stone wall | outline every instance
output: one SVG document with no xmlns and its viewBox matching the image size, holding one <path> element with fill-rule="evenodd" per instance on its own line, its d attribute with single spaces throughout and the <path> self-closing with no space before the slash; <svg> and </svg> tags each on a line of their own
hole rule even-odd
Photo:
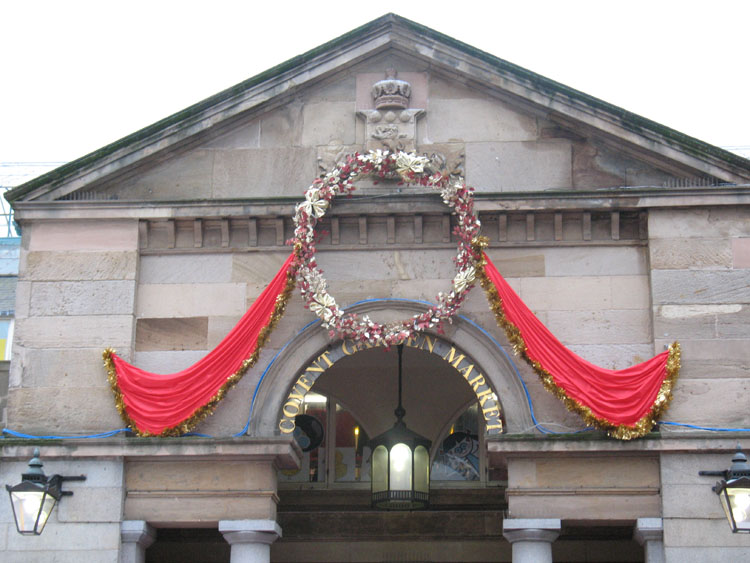
<svg viewBox="0 0 750 563">
<path fill-rule="evenodd" d="M 512 458 L 508 462 L 509 476 L 507 492 L 510 518 L 558 518 L 572 520 L 583 518 L 593 521 L 602 520 L 635 520 L 642 517 L 658 517 L 661 510 L 659 463 L 655 456 L 597 455 L 579 456 L 571 454 L 560 456 L 547 455 L 536 458 Z"/>
<path fill-rule="evenodd" d="M 21 432 L 63 435 L 89 433 L 123 427 L 113 404 L 112 395 L 100 355 L 105 347 L 112 347 L 126 359 L 132 358 L 137 272 L 137 222 L 124 221 L 39 222 L 24 230 L 16 308 L 16 330 L 8 394 L 8 427 Z"/>
<path fill-rule="evenodd" d="M 747 344 L 750 332 L 750 210 L 740 207 L 652 211 L 649 215 L 651 284 L 656 352 L 675 340 L 679 340 L 683 349 L 681 375 L 675 390 L 675 397 L 668 414 L 669 420 L 713 427 L 747 428 L 750 424 L 747 398 L 750 391 L 750 349 Z"/>
<path fill-rule="evenodd" d="M 615 370 L 649 358 L 652 350 L 649 291 L 645 247 L 638 243 L 561 245 L 530 240 L 527 247 L 491 247 L 488 254 L 523 299 L 564 343 L 592 362 Z M 288 247 L 229 248 L 221 249 L 142 249 L 136 311 L 135 363 L 142 369 L 166 374 L 183 369 L 204 356 L 225 336 L 279 268 L 290 251 Z M 452 258 L 456 250 L 451 243 L 414 242 L 413 234 L 399 231 L 390 243 L 386 241 L 387 222 L 377 218 L 368 222 L 368 241 L 382 236 L 384 241 L 358 250 L 350 244 L 332 245 L 330 240 L 321 243 L 318 260 L 330 283 L 330 290 L 342 307 L 367 299 L 391 297 L 433 301 L 439 291 L 447 291 L 453 272 Z M 295 293 L 285 315 L 263 351 L 260 362 L 226 398 L 213 417 L 201 426 L 201 432 L 224 434 L 240 430 L 247 419 L 250 400 L 261 373 L 275 353 L 313 318 Z M 539 414 L 547 421 L 579 429 L 581 421 L 568 413 L 555 397 L 543 390 L 535 375 L 516 357 L 516 363 L 528 385 Z M 513 355 L 491 312 L 481 287 L 476 287 L 460 311 L 489 331 Z M 289 386 L 307 358 L 298 358 L 298 365 L 289 366 Z"/>
<path fill-rule="evenodd" d="M 4 563 L 19 563 L 31 561 L 59 561 L 63 563 L 78 563 L 82 561 L 95 561 L 99 563 L 115 563 L 119 562 L 120 536 L 120 524 L 124 497 L 122 463 L 116 460 L 78 460 L 69 458 L 62 461 L 47 461 L 43 458 L 45 474 L 86 475 L 86 481 L 65 483 L 62 490 L 73 491 L 74 495 L 63 497 L 52 513 L 41 536 L 22 536 L 16 532 L 11 505 L 7 497 L 0 504 L 0 551 Z M 23 460 L 4 460 L 0 466 L 0 483 L 15 484 L 21 481 L 21 473 L 28 469 L 27 463 L 32 453 L 32 448 L 25 448 L 29 456 Z"/>
<path fill-rule="evenodd" d="M 664 543 L 666 560 L 671 563 L 722 563 L 728 561 L 745 561 L 750 559 L 750 542 L 747 534 L 732 534 L 716 494 L 710 488 L 720 478 L 699 476 L 701 470 L 725 470 L 731 464 L 731 450 L 728 446 L 726 453 L 703 455 L 692 452 L 668 454 L 661 454 L 661 477 L 663 504 Z M 727 447 L 732 441 L 726 440 Z"/>
<path fill-rule="evenodd" d="M 7 425 L 7 403 L 9 383 L 10 361 L 2 361 L 0 364 L 0 422 L 5 428 Z"/>
<path fill-rule="evenodd" d="M 373 108 L 368 88 L 383 76 L 385 68 L 393 66 L 412 83 L 411 107 L 426 110 L 416 123 L 416 136 L 408 141 L 422 154 L 439 154 L 447 168 L 461 170 L 467 182 L 481 192 L 512 192 L 556 189 L 573 190 L 632 185 L 661 185 L 673 179 L 672 175 L 646 163 L 625 156 L 593 139 L 588 139 L 547 119 L 544 114 L 498 96 L 493 90 L 476 90 L 447 78 L 429 65 L 407 57 L 374 57 L 301 92 L 246 115 L 208 135 L 205 140 L 165 161 L 142 166 L 132 178 L 105 184 L 99 193 L 122 199 L 171 200 L 295 197 L 323 170 L 332 167 L 344 154 L 361 151 L 367 142 L 364 121 L 353 109 Z"/>
</svg>

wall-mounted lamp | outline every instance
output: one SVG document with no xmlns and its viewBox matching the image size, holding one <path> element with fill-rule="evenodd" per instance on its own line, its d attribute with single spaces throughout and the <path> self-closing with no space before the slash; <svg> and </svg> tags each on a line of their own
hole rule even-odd
<svg viewBox="0 0 750 563">
<path fill-rule="evenodd" d="M 27 472 L 22 474 L 22 482 L 14 486 L 5 485 L 9 493 L 15 521 L 18 532 L 24 535 L 40 535 L 56 503 L 63 496 L 70 496 L 74 492 L 61 490 L 63 481 L 84 481 L 86 476 L 63 476 L 56 474 L 47 478 L 42 469 L 43 465 L 39 459 L 40 451 L 36 448 L 28 464 L 29 468 Z"/>
<path fill-rule="evenodd" d="M 719 497 L 721 503 L 733 533 L 741 532 L 750 533 L 750 465 L 739 444 L 732 460 L 732 464 L 728 470 L 718 471 L 699 471 L 700 476 L 722 476 L 722 480 L 716 483 L 713 490 Z"/>
</svg>

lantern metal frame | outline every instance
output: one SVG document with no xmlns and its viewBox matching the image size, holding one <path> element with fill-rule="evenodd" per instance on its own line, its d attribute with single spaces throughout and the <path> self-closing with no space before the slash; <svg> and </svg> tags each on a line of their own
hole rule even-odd
<svg viewBox="0 0 750 563">
<path fill-rule="evenodd" d="M 57 502 L 64 496 L 73 496 L 73 491 L 62 491 L 62 483 L 66 481 L 82 481 L 86 479 L 85 475 L 75 476 L 64 476 L 57 474 L 48 477 L 43 473 L 39 449 L 35 448 L 32 459 L 27 463 L 29 468 L 21 477 L 21 483 L 13 486 L 6 485 L 6 490 L 8 491 L 17 531 L 23 535 L 41 535 L 48 520 Z M 25 505 L 31 509 L 24 510 Z"/>
<path fill-rule="evenodd" d="M 406 412 L 402 404 L 402 378 L 403 344 L 399 344 L 397 348 L 398 354 L 398 405 L 394 412 L 397 418 L 394 427 L 368 441 L 371 452 L 371 491 L 373 508 L 385 510 L 416 510 L 429 508 L 430 458 L 431 441 L 408 428 L 403 420 Z M 394 455 L 394 447 L 404 444 L 409 450 L 409 488 L 395 488 L 392 479 L 393 472 L 400 460 Z M 385 471 L 384 488 L 376 490 L 383 481 L 376 476 Z M 377 452 L 382 445 L 386 451 L 385 461 Z M 416 483 L 421 475 L 421 487 Z"/>
<path fill-rule="evenodd" d="M 732 459 L 732 464 L 729 469 L 720 471 L 699 471 L 700 476 L 719 476 L 723 478 L 711 488 L 718 496 L 721 504 L 733 533 L 750 533 L 750 464 L 748 464 L 747 456 L 743 453 L 739 443 Z M 738 502 L 739 498 L 744 500 L 742 507 Z"/>
</svg>

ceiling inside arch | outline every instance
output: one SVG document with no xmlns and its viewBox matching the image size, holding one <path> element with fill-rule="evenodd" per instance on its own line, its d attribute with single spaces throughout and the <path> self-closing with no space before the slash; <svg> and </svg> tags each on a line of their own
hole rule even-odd
<svg viewBox="0 0 750 563">
<path fill-rule="evenodd" d="M 392 427 L 396 419 L 394 412 L 398 402 L 398 363 L 397 348 L 388 349 L 380 348 L 366 349 L 340 359 L 317 379 L 311 391 L 323 394 L 335 399 L 353 413 L 370 437 L 376 436 Z M 408 427 L 435 442 L 440 438 L 441 431 L 476 398 L 471 388 L 457 370 L 439 356 L 420 349 L 404 347 L 403 358 L 403 405 L 406 411 L 405 421 Z"/>
</svg>

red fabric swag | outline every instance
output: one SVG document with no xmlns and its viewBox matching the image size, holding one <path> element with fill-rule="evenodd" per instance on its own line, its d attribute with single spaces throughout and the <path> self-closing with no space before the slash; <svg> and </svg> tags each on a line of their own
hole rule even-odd
<svg viewBox="0 0 750 563">
<path fill-rule="evenodd" d="M 116 372 L 113 385 L 120 401 L 121 414 L 134 430 L 143 435 L 163 435 L 174 429 L 176 434 L 187 432 L 204 416 L 209 413 L 227 389 L 237 382 L 255 360 L 259 351 L 258 341 L 262 330 L 277 320 L 273 318 L 278 302 L 285 291 L 290 292 L 293 278 L 288 274 L 294 256 L 293 252 L 284 263 L 274 278 L 225 338 L 207 355 L 189 368 L 176 373 L 164 375 L 149 373 L 126 362 L 110 351 L 104 353 L 108 366 Z"/>
<path fill-rule="evenodd" d="M 670 376 L 676 377 L 677 361 L 673 370 L 667 370 L 671 351 L 666 351 L 640 364 L 621 370 L 603 369 L 578 356 L 563 345 L 539 320 L 528 308 L 500 274 L 485 253 L 485 274 L 497 291 L 506 321 L 517 328 L 525 348 L 527 359 L 542 377 L 546 377 L 545 370 L 552 378 L 554 383 L 569 399 L 586 408 L 609 430 L 614 426 L 634 426 L 666 406 L 669 399 Z M 666 389 L 661 389 L 667 380 L 669 384 Z M 510 342 L 518 348 L 520 342 Z M 649 423 L 647 431 L 652 427 Z"/>
</svg>

